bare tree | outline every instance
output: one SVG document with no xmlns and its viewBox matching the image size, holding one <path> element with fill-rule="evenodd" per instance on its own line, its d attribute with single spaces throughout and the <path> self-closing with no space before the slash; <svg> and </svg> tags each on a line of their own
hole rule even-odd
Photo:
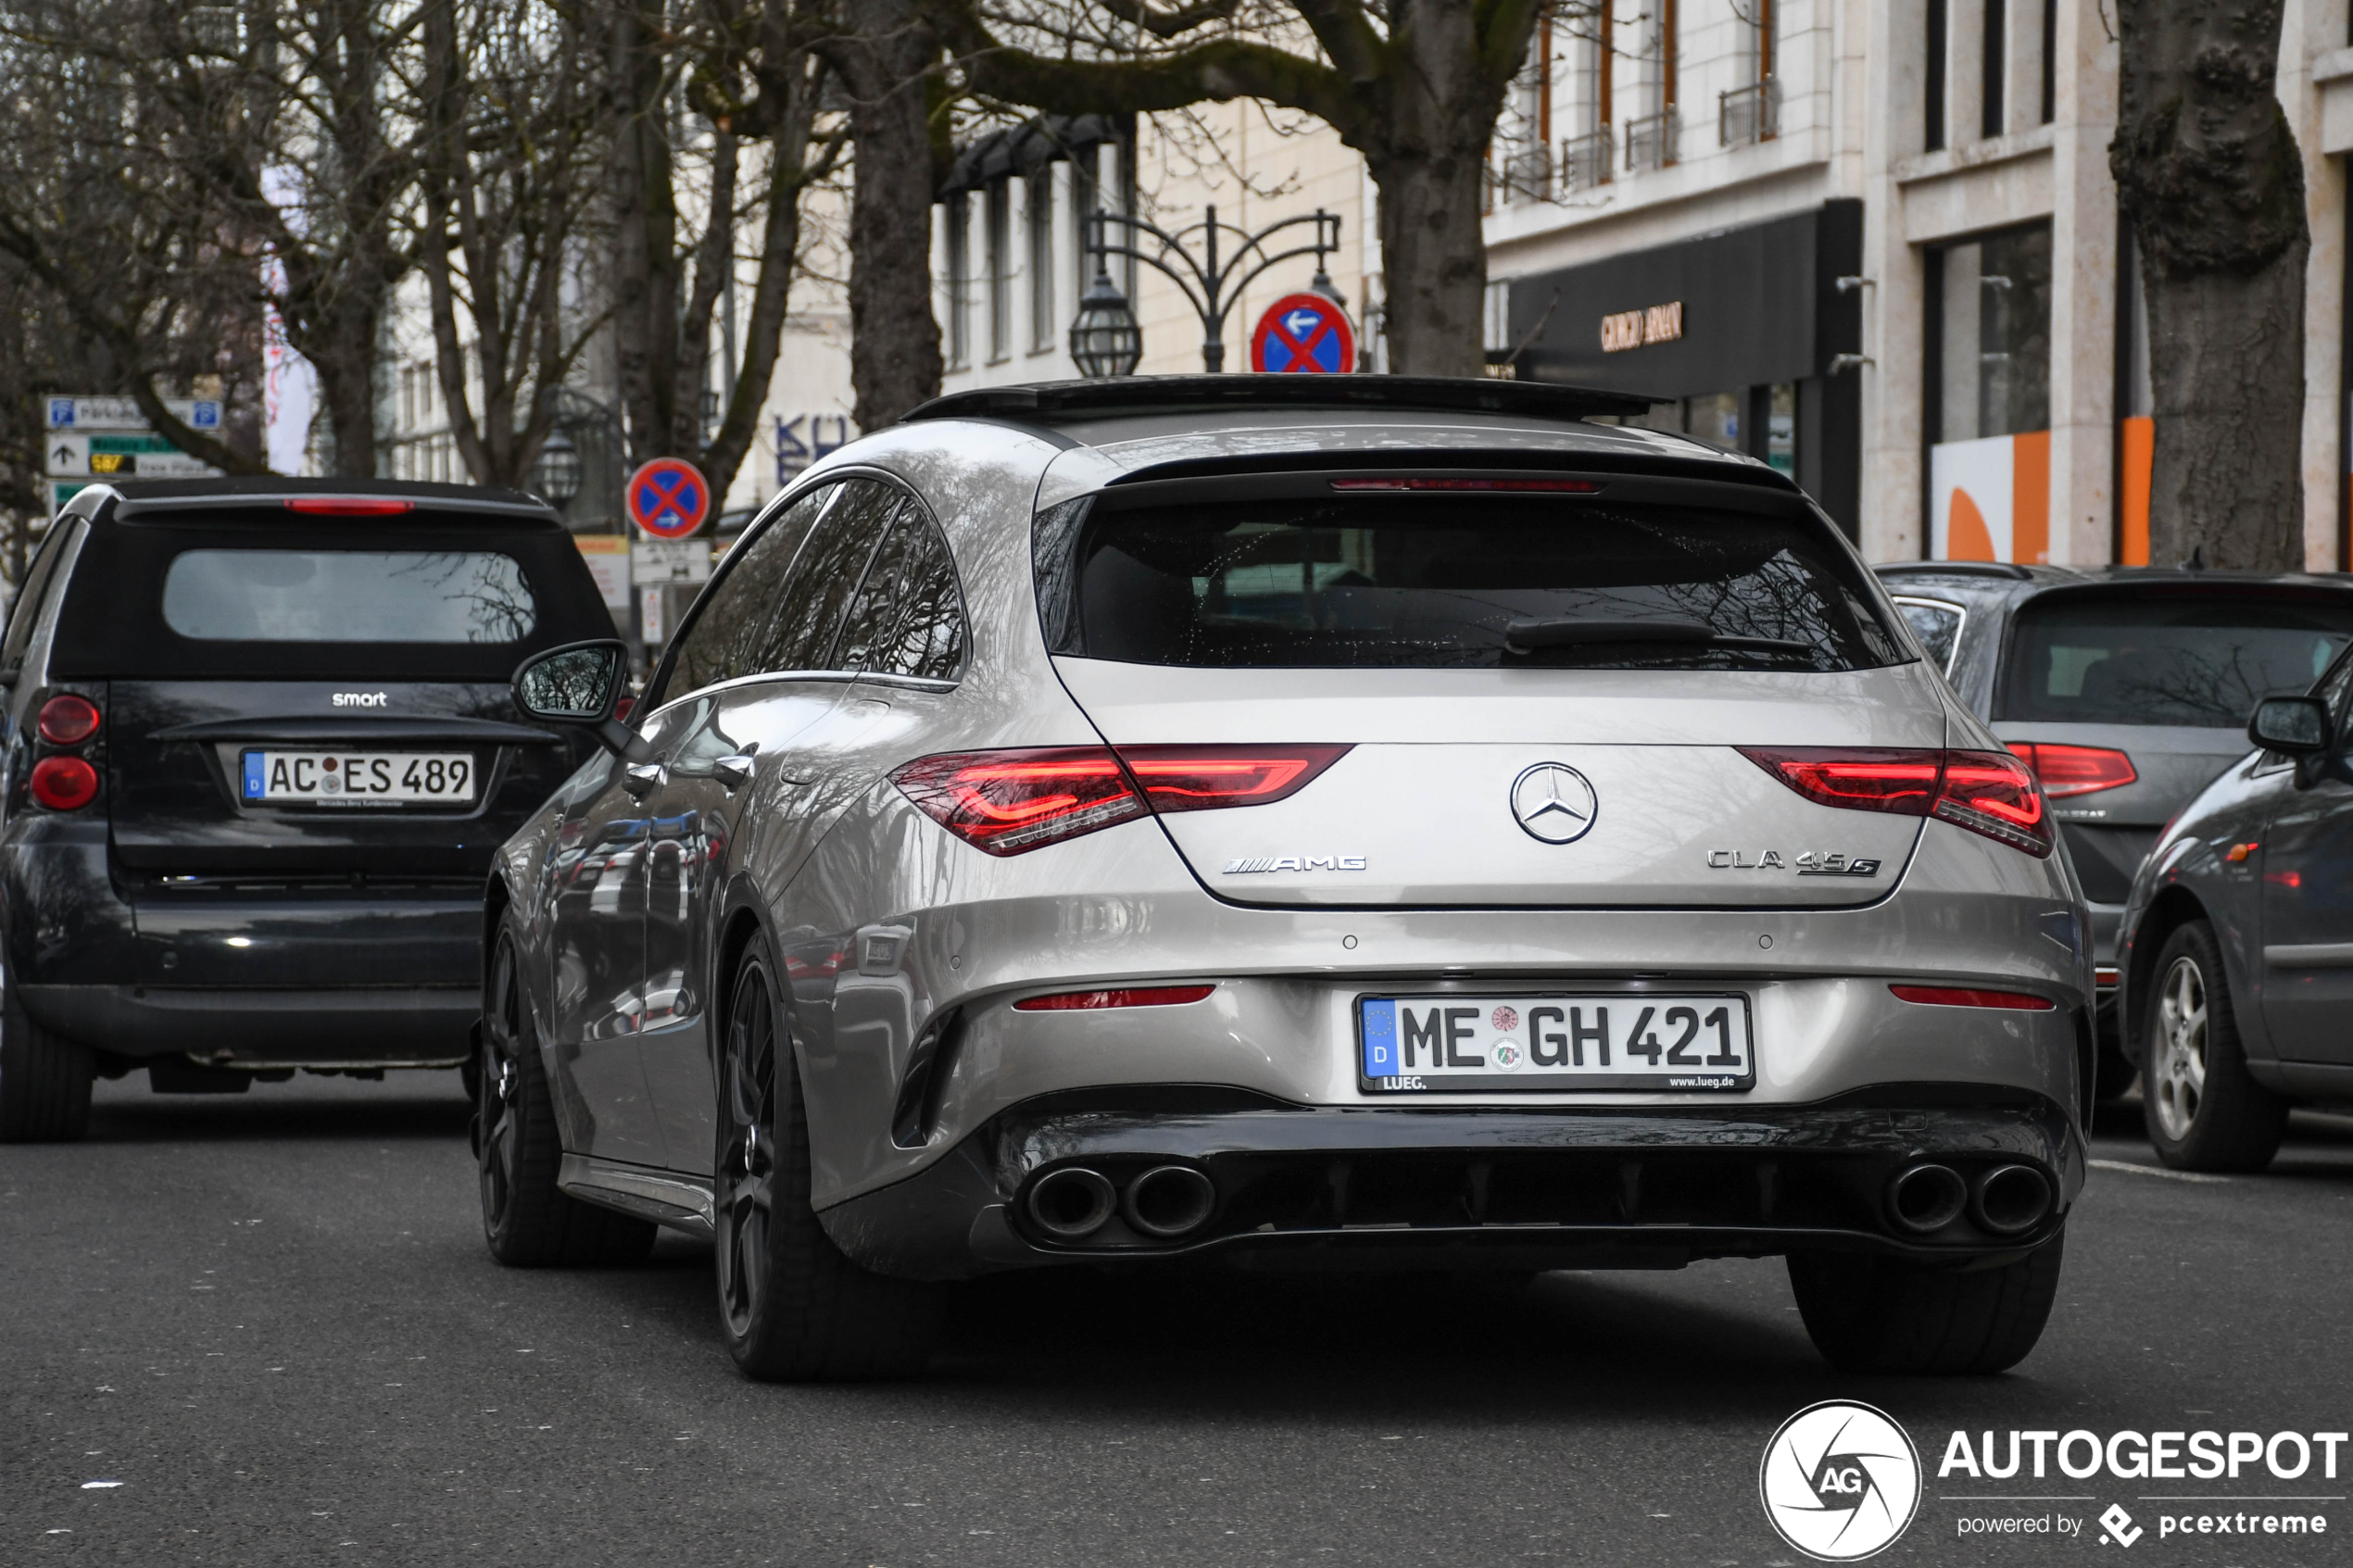
<svg viewBox="0 0 2353 1568">
<path fill-rule="evenodd" d="M 424 19 L 417 99 L 428 130 L 421 160 L 422 225 L 416 249 L 428 296 L 438 379 L 457 452 L 476 482 L 519 486 L 526 481 L 556 415 L 553 393 L 575 363 L 600 318 L 580 307 L 583 209 L 594 187 L 590 154 L 596 61 L 575 16 L 533 0 L 433 0 Z"/>
<path fill-rule="evenodd" d="M 716 494 L 724 495 L 749 449 L 777 359 L 794 272 L 800 259 L 805 191 L 826 178 L 840 158 L 846 132 L 819 128 L 824 66 L 809 45 L 821 19 L 792 0 L 698 0 L 674 17 L 661 0 L 623 0 L 605 14 L 607 143 L 611 157 L 612 321 L 629 445 L 635 458 L 680 457 L 697 464 Z M 748 226 L 756 232 L 754 277 L 735 364 L 726 367 L 734 391 L 706 440 L 702 396 L 712 373 L 715 318 L 737 270 L 739 238 Z M 756 183 L 742 189 L 748 166 Z"/>
<path fill-rule="evenodd" d="M 2157 428 L 2150 517 L 2151 558 L 2170 563 L 2195 558 L 2209 566 L 2287 570 L 2303 565 L 2301 456 L 2304 390 L 2304 288 L 2309 243 L 2301 158 L 2275 90 L 2284 0 L 2119 0 L 2121 66 L 2120 119 L 2109 160 L 2141 257 L 2148 321 L 2150 373 Z"/>
<path fill-rule="evenodd" d="M 1487 151 L 1512 78 L 1519 71 L 1544 0 L 1199 0 L 1164 10 L 1144 0 L 1004 0 L 985 8 L 979 0 L 914 0 L 960 64 L 967 91 L 1058 111 L 1147 112 L 1246 96 L 1316 115 L 1363 157 L 1378 191 L 1390 363 L 1403 373 L 1473 375 L 1483 371 L 1482 308 L 1486 273 L 1482 222 Z"/>
</svg>

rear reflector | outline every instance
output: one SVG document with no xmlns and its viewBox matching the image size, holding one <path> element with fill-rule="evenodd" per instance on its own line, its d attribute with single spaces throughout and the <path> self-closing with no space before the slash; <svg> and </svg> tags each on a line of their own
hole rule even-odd
<svg viewBox="0 0 2353 1568">
<path fill-rule="evenodd" d="M 2019 743 L 2010 746 L 2035 775 L 2047 798 L 2058 798 L 2111 789 L 2137 782 L 2137 772 L 2128 755 L 2120 750 L 2049 743 Z"/>
<path fill-rule="evenodd" d="M 2022 759 L 2010 753 L 1926 749 L 1803 747 L 1740 747 L 1743 754 L 1798 793 L 1825 806 L 1939 818 L 2041 859 L 2050 854 L 2054 844 L 2042 793 Z"/>
<path fill-rule="evenodd" d="M 2037 1011 L 2053 1010 L 2057 1004 L 2047 998 L 2029 994 L 1994 990 L 1894 985 L 1889 987 L 1894 996 L 1906 1002 L 1924 1005 Z"/>
<path fill-rule="evenodd" d="M 1439 477 L 1339 478 L 1329 482 L 1334 492 L 1388 491 L 1494 492 L 1596 494 L 1603 488 L 1599 482 L 1578 479 L 1496 479 Z"/>
<path fill-rule="evenodd" d="M 1215 987 L 1208 985 L 1106 989 L 1062 993 L 1024 998 L 1014 1003 L 1015 1011 L 1069 1010 L 1181 1005 L 1199 1001 L 1208 997 Z"/>
<path fill-rule="evenodd" d="M 84 742 L 96 733 L 101 723 L 101 715 L 97 708 L 84 697 L 71 694 L 59 694 L 49 698 L 39 710 L 37 728 L 42 738 L 52 745 L 71 746 Z"/>
<path fill-rule="evenodd" d="M 414 501 L 386 497 L 360 496 L 299 496 L 286 499 L 284 503 L 286 509 L 302 514 L 337 516 L 382 516 L 406 513 L 414 509 Z"/>
<path fill-rule="evenodd" d="M 30 789 L 33 798 L 44 807 L 57 810 L 73 810 L 87 805 L 97 796 L 99 777 L 92 764 L 79 757 L 48 757 L 35 763 L 30 778 Z"/>
<path fill-rule="evenodd" d="M 961 838 L 992 855 L 1011 856 L 1150 814 L 1266 804 L 1293 796 L 1351 748 L 1344 745 L 1154 746 L 1108 747 L 1031 748 L 940 755 L 904 765 L 890 777 L 918 809 Z"/>
</svg>

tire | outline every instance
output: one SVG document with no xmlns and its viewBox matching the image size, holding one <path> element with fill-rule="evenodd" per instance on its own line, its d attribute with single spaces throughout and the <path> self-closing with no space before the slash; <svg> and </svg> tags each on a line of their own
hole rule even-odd
<svg viewBox="0 0 2353 1568">
<path fill-rule="evenodd" d="M 502 929 L 485 985 L 479 1092 L 473 1126 L 485 1240 L 495 1260 L 512 1267 L 623 1265 L 644 1261 L 659 1232 L 655 1223 L 577 1201 L 556 1187 L 562 1153 L 549 1089 L 521 973 L 517 944 L 511 933 Z"/>
<path fill-rule="evenodd" d="M 732 989 L 720 1064 L 716 1155 L 715 1271 L 723 1335 L 736 1366 L 748 1376 L 760 1381 L 850 1381 L 912 1376 L 924 1370 L 937 1338 L 941 1309 L 934 1287 L 873 1273 L 846 1257 L 824 1233 L 811 1204 L 811 1163 L 806 1114 L 773 960 L 763 941 L 756 939 L 740 960 Z"/>
<path fill-rule="evenodd" d="M 44 1029 L 26 1014 L 12 991 L 0 1005 L 0 1143 L 79 1141 L 86 1132 L 96 1066 L 91 1050 Z"/>
<path fill-rule="evenodd" d="M 1979 1268 L 1940 1266 L 1866 1254 L 1793 1252 L 1787 1261 L 1792 1287 L 1809 1336 L 1824 1358 L 1842 1373 L 1933 1375 L 1985 1375 L 2007 1370 L 2032 1350 L 2047 1322 L 2061 1271 L 2064 1232 L 2007 1265 Z"/>
<path fill-rule="evenodd" d="M 2160 949 L 2154 970 L 2157 979 L 2145 1009 L 2144 1115 L 2147 1135 L 2160 1160 L 2171 1168 L 2204 1172 L 2259 1172 L 2271 1163 L 2284 1135 L 2290 1102 L 2255 1082 L 2247 1071 L 2218 944 L 2209 922 L 2198 920 L 2175 928 Z"/>
</svg>

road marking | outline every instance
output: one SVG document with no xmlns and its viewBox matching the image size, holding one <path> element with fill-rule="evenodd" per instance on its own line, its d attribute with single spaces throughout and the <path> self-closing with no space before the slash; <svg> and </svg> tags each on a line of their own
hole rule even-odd
<svg viewBox="0 0 2353 1568">
<path fill-rule="evenodd" d="M 2196 1184 L 2228 1185 L 2231 1178 L 2201 1173 L 2177 1171 L 2127 1161 L 2091 1158 L 2087 1164 L 2097 1169 L 2131 1173 Z"/>
</svg>

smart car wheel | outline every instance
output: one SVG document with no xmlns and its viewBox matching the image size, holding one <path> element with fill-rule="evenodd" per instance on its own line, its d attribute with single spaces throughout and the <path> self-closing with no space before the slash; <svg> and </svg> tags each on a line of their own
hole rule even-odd
<svg viewBox="0 0 2353 1568">
<path fill-rule="evenodd" d="M 43 1029 L 26 1014 L 11 990 L 0 1010 L 0 1142 L 69 1141 L 82 1138 L 86 1129 L 95 1067 L 88 1049 Z"/>
<path fill-rule="evenodd" d="M 1944 1375 L 1989 1374 L 2006 1370 L 2028 1355 L 2038 1340 L 2053 1306 L 2063 1254 L 2063 1232 L 2018 1261 L 1990 1268 L 1931 1264 L 1865 1254 L 1801 1252 L 1787 1259 L 1792 1288 L 1809 1336 L 1825 1359 L 1843 1373 Z"/>
<path fill-rule="evenodd" d="M 579 1202 L 555 1185 L 562 1156 L 551 1098 L 522 985 L 515 939 L 502 931 L 487 979 L 481 1035 L 482 1057 L 473 1132 L 485 1237 L 493 1256 L 505 1265 L 525 1267 L 630 1263 L 644 1260 L 655 1239 L 658 1228 L 650 1223 Z"/>
<path fill-rule="evenodd" d="M 2155 972 L 2158 978 L 2144 1010 L 2145 1027 L 2144 1108 L 2147 1133 L 2161 1161 L 2174 1168 L 2203 1171 L 2259 1171 L 2270 1163 L 2284 1135 L 2288 1102 L 2255 1082 L 2246 1070 L 2218 947 L 2210 923 L 2199 920 L 2176 928 L 2160 950 Z"/>
<path fill-rule="evenodd" d="M 715 1220 L 718 1298 L 729 1353 L 748 1376 L 771 1381 L 845 1380 L 912 1375 L 927 1361 L 937 1329 L 937 1294 L 927 1286 L 875 1274 L 845 1257 L 825 1235 L 811 1205 L 811 1171 L 806 1117 L 773 961 L 763 942 L 755 941 L 739 964 L 725 1024 L 719 1097 Z"/>
</svg>

